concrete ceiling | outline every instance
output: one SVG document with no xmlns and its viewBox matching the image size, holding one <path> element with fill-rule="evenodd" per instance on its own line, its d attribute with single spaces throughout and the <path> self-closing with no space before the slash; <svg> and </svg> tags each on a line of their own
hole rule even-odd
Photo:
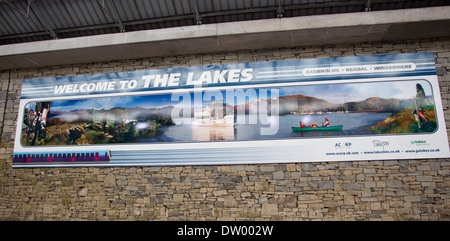
<svg viewBox="0 0 450 241">
<path fill-rule="evenodd" d="M 338 44 L 381 41 L 393 41 L 410 39 L 444 37 L 450 37 L 450 6 L 426 8 L 323 15 L 220 23 L 119 33 L 14 44 L 0 46 L 0 70 L 31 68 L 48 66 L 118 60 L 189 54 L 196 54 L 253 49 L 284 48 L 315 45 Z"/>
<path fill-rule="evenodd" d="M 0 45 L 56 39 L 60 39 L 116 33 L 187 26 L 199 24 L 209 24 L 255 20 L 331 14 L 418 8 L 445 6 L 450 6 L 450 1 L 446 0 L 311 0 L 189 0 L 132 0 L 32 0 L 0 0 Z"/>
</svg>

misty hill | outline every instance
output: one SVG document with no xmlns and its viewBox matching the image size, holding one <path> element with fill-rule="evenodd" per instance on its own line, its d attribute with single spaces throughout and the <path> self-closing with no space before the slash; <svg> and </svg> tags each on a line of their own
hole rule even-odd
<svg viewBox="0 0 450 241">
<path fill-rule="evenodd" d="M 279 114 L 282 115 L 294 113 L 306 113 L 329 112 L 339 112 L 343 111 L 358 112 L 396 112 L 402 109 L 413 108 L 414 106 L 414 100 L 401 100 L 393 98 L 386 99 L 377 97 L 371 97 L 364 100 L 363 101 L 349 102 L 342 104 L 331 103 L 322 99 L 303 95 L 290 95 L 288 96 L 282 96 L 278 98 L 279 104 Z M 241 111 L 245 110 L 245 113 L 249 113 L 249 108 L 255 108 L 257 111 L 260 100 L 259 100 L 234 107 L 237 111 Z M 267 98 L 267 109 L 271 109 L 272 100 Z"/>
<path fill-rule="evenodd" d="M 302 95 L 291 95 L 289 96 L 283 96 L 279 98 L 279 106 L 280 104 L 279 113 L 280 115 L 287 114 L 294 112 L 305 113 L 318 112 L 332 109 L 338 107 L 338 106 L 327 101 L 318 98 Z"/>
<path fill-rule="evenodd" d="M 400 110 L 400 100 L 391 98 L 390 99 L 386 99 L 377 97 L 372 97 L 363 101 L 357 102 L 348 102 L 344 104 L 345 109 L 349 111 L 355 111 L 359 112 L 372 111 L 385 112 L 383 111 L 389 112 L 396 111 Z"/>
<path fill-rule="evenodd" d="M 415 109 L 415 103 L 414 99 L 401 100 L 393 98 L 386 99 L 377 97 L 371 97 L 361 101 L 341 103 L 342 104 L 331 103 L 322 99 L 304 95 L 289 95 L 279 97 L 279 114 L 284 115 L 294 113 L 340 112 L 344 111 L 357 112 L 396 112 L 403 109 Z M 120 124 L 124 119 L 143 120 L 155 115 L 164 116 L 171 116 L 172 111 L 176 111 L 172 105 L 160 108 L 146 108 L 138 107 L 128 108 L 116 107 L 108 110 L 98 109 L 82 109 L 67 111 L 50 111 L 48 119 L 55 119 L 54 122 L 58 123 L 61 121 L 67 122 L 84 121 L 101 121 L 105 114 L 108 121 L 113 121 Z M 254 110 L 255 115 L 259 110 L 258 106 L 261 104 L 261 100 L 256 100 L 245 104 L 233 106 L 236 113 L 244 113 L 249 114 L 249 110 Z M 271 110 L 273 99 L 267 99 L 267 110 Z M 429 105 L 433 104 L 432 98 L 428 97 L 425 102 Z M 221 107 L 228 109 L 233 107 L 222 103 Z M 211 102 L 209 107 L 215 107 Z M 193 109 L 190 114 L 193 115 Z"/>
<path fill-rule="evenodd" d="M 332 108 L 337 106 L 318 98 L 302 95 L 290 95 L 288 96 L 282 96 L 278 98 L 279 104 L 279 114 L 282 115 L 289 114 L 293 112 L 314 112 L 321 111 Z M 250 109 L 254 110 L 258 110 L 258 106 L 261 100 L 256 100 L 242 105 L 235 106 L 235 110 L 240 114 L 243 110 L 248 115 Z M 267 99 L 267 109 L 270 110 L 272 103 L 272 99 Z"/>
<path fill-rule="evenodd" d="M 84 121 L 100 121 L 105 118 L 109 121 L 120 123 L 125 119 L 133 119 L 137 120 L 142 119 L 142 120 L 155 115 L 170 116 L 173 108 L 173 106 L 166 106 L 168 107 L 156 108 L 147 108 L 137 107 L 129 108 L 115 107 L 108 110 L 98 109 L 80 109 L 68 111 L 50 111 L 49 119 L 57 118 L 67 122 Z"/>
</svg>

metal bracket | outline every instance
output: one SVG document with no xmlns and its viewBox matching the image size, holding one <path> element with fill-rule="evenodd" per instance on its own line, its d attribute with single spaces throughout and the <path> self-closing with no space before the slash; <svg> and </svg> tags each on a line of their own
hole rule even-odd
<svg viewBox="0 0 450 241">
<path fill-rule="evenodd" d="M 282 18 L 283 16 L 284 10 L 282 6 L 282 1 L 284 0 L 278 0 L 277 16 L 277 18 Z"/>
<path fill-rule="evenodd" d="M 372 0 L 367 0 L 366 4 L 365 5 L 365 11 L 367 12 L 371 11 Z"/>
<path fill-rule="evenodd" d="M 196 0 L 190 0 L 189 3 L 190 6 L 192 11 L 194 12 L 195 21 L 197 25 L 201 25 L 202 23 L 201 17 L 199 13 L 197 4 Z"/>
<path fill-rule="evenodd" d="M 28 0 L 28 4 L 26 13 L 22 11 L 15 6 L 11 3 L 6 0 L 3 0 L 8 6 L 19 13 L 27 19 L 34 23 L 34 24 L 39 26 L 45 29 L 46 32 L 54 39 L 58 39 L 58 37 L 54 30 L 42 13 L 38 7 L 34 2 L 34 0 Z M 30 12 L 33 12 L 36 18 L 32 18 Z"/>
<path fill-rule="evenodd" d="M 102 3 L 100 3 L 100 0 L 96 0 L 97 3 L 104 12 L 117 24 L 119 28 L 121 33 L 125 32 L 125 28 L 122 21 L 121 20 L 116 8 L 116 7 L 113 1 L 109 0 L 106 0 L 110 3 L 106 4 L 105 1 L 105 0 L 102 1 Z M 111 12 L 107 9 L 107 5 L 109 5 L 108 9 L 109 7 L 111 11 Z"/>
</svg>

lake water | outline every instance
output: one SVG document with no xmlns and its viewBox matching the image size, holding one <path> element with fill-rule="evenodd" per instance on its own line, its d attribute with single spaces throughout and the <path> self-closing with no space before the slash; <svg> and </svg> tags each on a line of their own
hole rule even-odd
<svg viewBox="0 0 450 241">
<path fill-rule="evenodd" d="M 294 114 L 279 116 L 278 121 L 278 130 L 272 135 L 264 135 L 261 130 L 263 128 L 269 128 L 269 124 L 263 125 L 258 119 L 257 124 L 238 124 L 233 127 L 199 127 L 186 124 L 176 125 L 160 128 L 164 132 L 160 136 L 150 139 L 141 139 L 140 142 L 185 142 L 208 141 L 246 140 L 280 139 L 295 138 L 302 138 L 328 136 L 349 136 L 375 134 L 374 132 L 361 128 L 374 125 L 380 121 L 384 120 L 392 114 L 390 113 L 328 113 L 326 114 Z M 343 125 L 342 131 L 320 131 L 298 132 L 292 132 L 291 126 L 299 126 L 299 121 L 301 121 L 306 125 L 311 124 L 314 120 L 320 127 L 322 122 L 327 117 L 331 125 Z M 277 118 L 273 117 L 270 119 L 274 123 L 273 127 L 275 131 Z"/>
</svg>

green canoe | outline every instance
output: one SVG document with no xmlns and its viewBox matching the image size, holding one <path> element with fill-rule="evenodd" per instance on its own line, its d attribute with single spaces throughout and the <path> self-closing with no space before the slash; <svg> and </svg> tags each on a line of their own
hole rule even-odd
<svg viewBox="0 0 450 241">
<path fill-rule="evenodd" d="M 333 126 L 323 127 L 303 127 L 305 128 L 297 127 L 292 127 L 292 131 L 295 132 L 315 131 L 341 131 L 343 126 L 341 125 L 337 126 Z"/>
</svg>

